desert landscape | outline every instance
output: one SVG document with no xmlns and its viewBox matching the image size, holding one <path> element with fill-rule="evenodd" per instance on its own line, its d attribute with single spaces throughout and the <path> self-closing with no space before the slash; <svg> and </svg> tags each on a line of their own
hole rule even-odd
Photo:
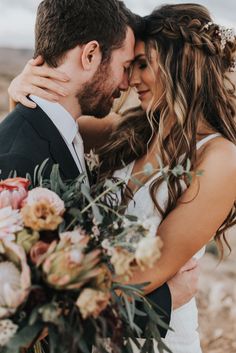
<svg viewBox="0 0 236 353">
<path fill-rule="evenodd" d="M 197 299 L 199 305 L 200 315 L 200 332 L 202 343 L 203 353 L 236 353 L 236 227 L 228 235 L 232 251 L 228 257 L 226 249 L 225 254 L 225 258 L 220 264 L 217 255 L 217 251 L 214 244 L 210 245 L 206 254 L 201 261 L 201 274 L 198 294 Z M 32 56 L 31 50 L 21 50 L 0 48 L 0 119 L 3 119 L 8 110 L 8 98 L 7 89 L 12 78 L 20 72 L 24 65 Z"/>
</svg>

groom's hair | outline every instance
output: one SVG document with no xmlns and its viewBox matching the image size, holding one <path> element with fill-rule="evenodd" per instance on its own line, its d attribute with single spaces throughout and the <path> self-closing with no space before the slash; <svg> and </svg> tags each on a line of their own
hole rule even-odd
<svg viewBox="0 0 236 353">
<path fill-rule="evenodd" d="M 83 45 L 93 40 L 97 40 L 100 46 L 103 60 L 109 60 L 112 51 L 121 47 L 125 39 L 128 25 L 132 28 L 135 26 L 135 16 L 131 11 L 127 9 L 123 2 L 118 0 L 45 0 L 40 3 L 38 9 L 35 30 L 35 52 L 34 56 L 42 55 L 46 63 L 50 66 L 57 67 L 67 51 L 74 48 L 78 45 Z"/>
</svg>

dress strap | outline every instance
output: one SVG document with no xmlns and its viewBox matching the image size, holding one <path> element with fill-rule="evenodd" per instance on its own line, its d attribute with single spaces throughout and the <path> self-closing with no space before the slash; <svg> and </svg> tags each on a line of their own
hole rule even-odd
<svg viewBox="0 0 236 353">
<path fill-rule="evenodd" d="M 219 133 L 213 133 L 215 134 L 211 134 L 207 136 L 198 142 L 197 143 L 196 148 L 197 146 L 197 150 L 201 148 L 204 144 L 213 139 L 217 137 L 223 136 Z"/>
</svg>

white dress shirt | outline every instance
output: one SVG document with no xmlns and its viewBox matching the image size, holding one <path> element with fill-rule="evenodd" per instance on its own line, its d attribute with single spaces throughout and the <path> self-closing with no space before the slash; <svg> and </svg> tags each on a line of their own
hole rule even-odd
<svg viewBox="0 0 236 353">
<path fill-rule="evenodd" d="M 30 97 L 47 115 L 53 123 L 60 133 L 66 144 L 80 172 L 85 172 L 87 175 L 84 157 L 84 150 L 83 141 L 81 136 L 79 130 L 78 124 L 67 110 L 63 106 L 58 103 L 53 103 L 46 100 L 30 94 Z"/>
</svg>

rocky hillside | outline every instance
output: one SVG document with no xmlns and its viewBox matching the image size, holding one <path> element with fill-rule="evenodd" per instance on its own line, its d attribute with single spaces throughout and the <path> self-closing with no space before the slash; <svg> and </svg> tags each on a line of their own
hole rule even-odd
<svg viewBox="0 0 236 353">
<path fill-rule="evenodd" d="M 16 49 L 0 48 L 0 119 L 5 115 L 8 109 L 8 96 L 7 91 L 10 81 L 21 71 L 25 64 L 32 56 L 32 51 L 28 50 L 20 49 Z"/>
</svg>

